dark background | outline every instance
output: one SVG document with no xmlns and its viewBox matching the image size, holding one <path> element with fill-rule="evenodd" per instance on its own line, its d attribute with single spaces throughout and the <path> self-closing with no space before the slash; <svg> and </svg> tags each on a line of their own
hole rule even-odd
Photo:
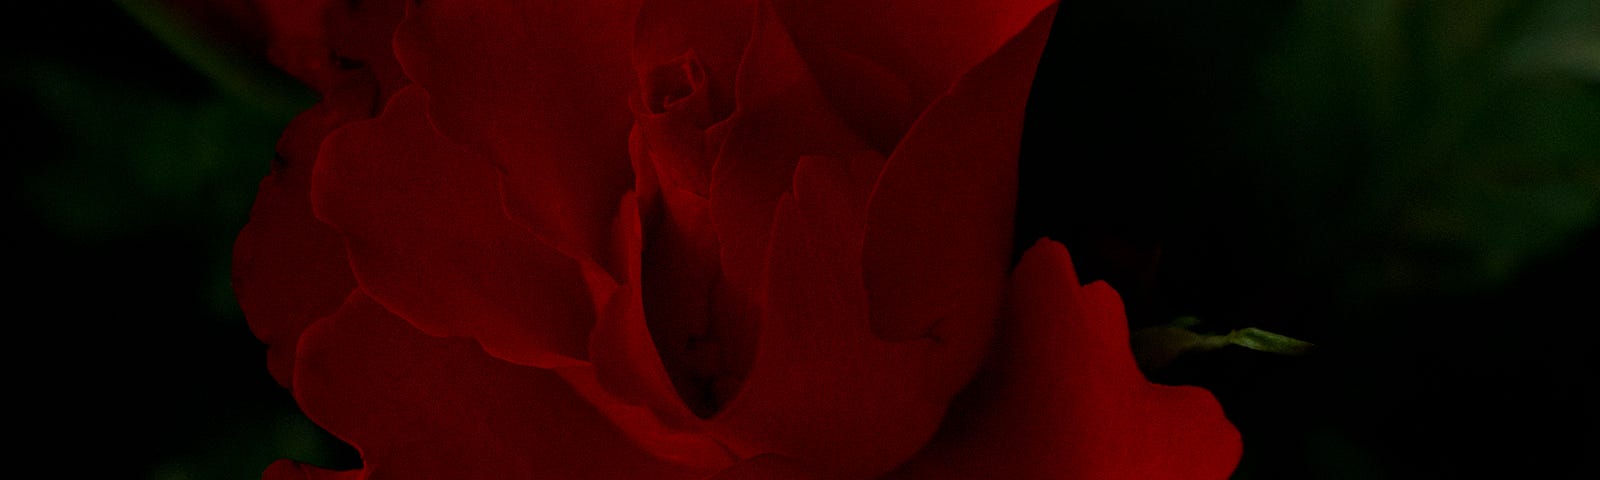
<svg viewBox="0 0 1600 480">
<path fill-rule="evenodd" d="M 1283 357 L 1236 348 L 1186 357 L 1149 375 L 1157 381 L 1212 388 L 1245 438 L 1238 479 L 1403 478 L 1589 478 L 1596 455 L 1593 352 L 1600 265 L 1600 2 L 1581 0 L 1386 1 L 1380 0 L 1137 1 L 1063 4 L 1035 89 L 1024 142 L 1018 244 L 1046 235 L 1067 242 L 1085 277 L 1109 279 L 1124 296 L 1135 329 L 1194 314 L 1205 333 L 1256 326 L 1319 344 L 1309 356 Z M 264 370 L 264 349 L 247 330 L 228 286 L 229 251 L 285 122 L 314 99 L 263 64 L 260 37 L 215 8 L 187 16 L 231 27 L 206 30 L 140 1 L 29 2 L 7 7 L 0 50 L 7 64 L 0 85 L 8 166 L 4 188 L 13 291 L 13 413 L 37 427 L 15 435 L 68 471 L 122 479 L 254 479 L 270 460 L 287 457 L 330 466 L 355 466 L 353 454 L 306 420 Z"/>
</svg>

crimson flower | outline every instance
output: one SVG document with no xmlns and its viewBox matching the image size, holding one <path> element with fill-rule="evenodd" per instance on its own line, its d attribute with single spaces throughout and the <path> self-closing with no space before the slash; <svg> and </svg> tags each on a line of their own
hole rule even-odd
<svg viewBox="0 0 1600 480">
<path fill-rule="evenodd" d="M 267 469 L 267 478 L 485 479 L 489 478 L 1223 478 L 1239 459 L 1239 438 L 1209 393 L 1196 388 L 1151 385 L 1134 365 L 1120 299 L 1105 283 L 1079 284 L 1064 247 L 1042 240 L 1012 269 L 1010 263 L 1020 125 L 1033 73 L 1057 7 L 1050 0 L 805 2 L 788 0 L 384 1 L 261 2 L 275 61 L 318 91 L 324 100 L 290 123 L 235 252 L 235 289 L 253 330 L 269 347 L 268 367 L 312 419 L 361 451 L 364 468 L 340 473 L 284 461 Z"/>
</svg>

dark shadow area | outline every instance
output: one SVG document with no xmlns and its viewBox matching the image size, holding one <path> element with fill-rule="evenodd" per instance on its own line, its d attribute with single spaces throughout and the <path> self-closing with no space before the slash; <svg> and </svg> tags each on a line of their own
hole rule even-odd
<svg viewBox="0 0 1600 480">
<path fill-rule="evenodd" d="M 1245 455 L 1236 478 L 1581 478 L 1594 458 L 1592 345 L 1586 312 L 1592 311 L 1600 230 L 1600 82 L 1593 59 L 1582 65 L 1550 60 L 1600 39 L 1600 14 L 1591 2 L 1478 2 L 1471 8 L 1392 2 L 1145 2 L 1063 6 L 1033 91 L 1024 143 L 1018 228 L 1020 248 L 1045 235 L 1067 243 L 1085 279 L 1107 279 L 1124 295 L 1133 328 L 1165 324 L 1182 315 L 1199 316 L 1204 333 L 1255 326 L 1320 344 L 1309 357 L 1281 357 L 1238 348 L 1190 356 L 1147 375 L 1160 383 L 1201 385 L 1213 390 L 1244 436 Z"/>
</svg>

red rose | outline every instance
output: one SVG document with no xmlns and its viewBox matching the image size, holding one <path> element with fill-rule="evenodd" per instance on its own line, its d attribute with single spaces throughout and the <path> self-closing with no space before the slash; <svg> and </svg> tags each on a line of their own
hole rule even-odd
<svg viewBox="0 0 1600 480">
<path fill-rule="evenodd" d="M 1222 478 L 1240 453 L 1237 434 L 1205 390 L 1148 385 L 1134 365 L 1119 299 L 1103 282 L 1080 287 L 1063 247 L 1041 241 L 1008 278 L 1021 110 L 1056 7 L 1048 0 L 991 2 L 611 1 L 352 2 L 308 0 L 266 6 L 276 61 L 323 93 L 324 101 L 291 124 L 236 250 L 236 289 L 254 331 L 269 344 L 269 367 L 311 418 L 361 450 L 364 470 L 338 473 L 281 461 L 267 471 L 274 478 Z"/>
</svg>

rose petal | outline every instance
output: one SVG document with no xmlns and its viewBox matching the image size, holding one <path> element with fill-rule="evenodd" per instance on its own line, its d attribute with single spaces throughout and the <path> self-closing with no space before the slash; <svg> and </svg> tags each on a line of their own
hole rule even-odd
<svg viewBox="0 0 1600 480">
<path fill-rule="evenodd" d="M 663 187 L 684 189 L 703 199 L 708 196 L 710 173 L 725 134 L 725 120 L 734 108 L 735 79 L 749 39 L 757 1 L 752 0 L 646 0 L 641 7 L 634 33 L 633 62 L 638 78 L 638 94 L 630 97 L 636 121 L 634 133 L 647 142 L 648 149 L 640 160 L 647 160 L 653 173 L 659 174 Z"/>
<path fill-rule="evenodd" d="M 713 429 L 738 452 L 773 452 L 828 472 L 830 478 L 868 478 L 885 472 L 914 454 L 936 429 L 949 399 L 926 395 L 921 373 L 926 358 L 939 347 L 931 340 L 885 343 L 871 332 L 860 272 L 860 244 L 871 175 L 884 160 L 869 150 L 848 158 L 805 156 L 795 174 L 794 193 L 783 198 L 775 221 L 767 287 L 767 308 L 760 328 L 756 354 L 745 384 L 725 410 L 711 419 Z"/>
<path fill-rule="evenodd" d="M 1175 387 L 1150 384 L 1135 365 L 1120 298 L 1104 281 L 1080 287 L 1065 247 L 1043 239 L 1028 251 L 1012 276 L 1011 315 L 1003 326 L 993 362 L 951 411 L 949 421 L 925 451 L 890 478 L 923 479 L 966 478 L 1225 479 L 1236 465 L 1242 449 L 1239 436 L 1209 392 L 1195 387 Z"/>
<path fill-rule="evenodd" d="M 288 460 L 280 460 L 270 465 L 264 472 L 262 478 L 264 480 L 361 480 L 364 473 L 360 470 L 338 471 L 324 469 Z"/>
<path fill-rule="evenodd" d="M 627 285 L 613 297 L 613 303 L 595 330 L 593 340 L 594 367 L 563 368 L 556 370 L 571 386 L 643 450 L 686 468 L 714 471 L 727 466 L 735 460 L 728 448 L 702 430 L 697 418 L 679 398 L 662 365 L 645 324 L 637 290 Z"/>
<path fill-rule="evenodd" d="M 854 53 L 885 67 L 905 82 L 918 99 L 932 99 L 943 93 L 956 78 L 990 56 L 1026 26 L 1054 0 L 1016 0 L 977 2 L 958 0 L 865 0 L 846 2 L 815 2 L 800 0 L 774 0 L 780 16 L 801 45 L 821 45 Z"/>
<path fill-rule="evenodd" d="M 650 233 L 642 255 L 642 273 L 638 280 L 644 303 L 644 316 L 661 359 L 676 384 L 678 392 L 690 406 L 704 410 L 726 397 L 715 393 L 715 383 L 723 377 L 741 378 L 734 365 L 725 365 L 725 344 L 738 339 L 724 336 L 728 322 L 718 322 L 713 309 L 712 300 L 720 273 L 717 241 L 711 227 L 705 199 L 679 189 L 666 187 L 661 190 L 666 207 Z"/>
<path fill-rule="evenodd" d="M 882 205 L 869 217 L 861 200 L 851 204 L 851 190 L 866 195 L 883 160 L 862 168 L 821 168 L 831 163 L 846 164 L 870 151 L 830 109 L 780 25 L 764 8 L 741 70 L 737 110 L 730 120 L 730 134 L 713 173 L 712 212 L 722 246 L 727 282 L 749 289 L 751 272 L 764 266 L 752 249 L 768 247 L 766 284 L 754 301 L 766 306 L 748 379 L 725 410 L 711 419 L 720 437 L 740 454 L 772 452 L 828 466 L 830 473 L 846 477 L 872 476 L 910 457 L 936 427 L 949 400 L 977 367 L 998 311 L 1008 253 L 1014 178 L 991 172 L 985 158 L 1014 164 L 1021 111 L 1050 19 L 1045 13 L 995 57 L 976 69 L 929 114 L 898 171 L 878 185 Z M 873 332 L 862 287 L 861 229 L 896 207 L 947 206 L 952 202 L 925 200 L 945 187 L 978 204 L 951 206 L 957 214 L 988 215 L 959 247 L 978 246 L 975 258 L 951 258 L 950 252 L 925 244 L 933 240 L 922 225 L 893 224 L 912 232 L 877 239 L 882 246 L 889 239 L 908 241 L 917 252 L 939 254 L 930 261 L 958 261 L 979 265 L 953 271 L 980 273 L 971 279 L 942 275 L 932 279 L 898 278 L 903 281 L 945 282 L 978 291 L 941 304 L 959 318 L 929 335 L 906 336 L 887 343 Z M 787 183 L 794 186 L 796 198 L 780 204 L 775 219 L 772 206 Z M 776 178 L 803 156 L 812 167 L 801 166 L 790 179 Z M 947 227 L 951 222 L 928 219 L 938 213 L 916 212 L 914 218 Z M 952 185 L 960 175 L 976 175 L 976 185 Z M 956 128 L 973 125 L 988 127 L 975 133 Z M 957 170 L 946 175 L 924 171 L 945 168 Z M 917 188 L 916 181 L 933 181 L 932 188 Z M 958 141 L 933 141 L 940 134 Z M 771 221 L 773 234 L 759 228 Z M 961 229 L 935 230 L 946 236 Z"/>
<path fill-rule="evenodd" d="M 722 262 L 726 282 L 741 296 L 755 296 L 764 267 L 777 200 L 791 187 L 794 169 L 802 155 L 847 155 L 868 149 L 832 111 L 768 2 L 760 2 L 754 32 L 744 54 L 735 87 L 736 111 L 727 121 L 726 139 L 712 171 L 711 215 L 722 249 Z"/>
<path fill-rule="evenodd" d="M 364 478 L 405 479 L 601 478 L 692 478 L 688 473 L 639 451 L 551 371 L 511 364 L 489 356 L 470 340 L 430 337 L 358 292 L 334 315 L 308 328 L 300 347 L 295 396 L 308 416 L 354 446 L 362 453 Z"/>
<path fill-rule="evenodd" d="M 336 67 L 347 70 L 360 69 L 368 71 L 379 86 L 378 98 L 374 102 L 378 107 L 411 81 L 403 72 L 392 47 L 394 34 L 406 11 L 407 0 L 333 1 L 325 22 L 329 49 Z"/>
<path fill-rule="evenodd" d="M 692 50 L 680 56 L 641 72 L 641 93 L 629 102 L 637 120 L 632 134 L 639 135 L 647 148 L 645 153 L 653 171 L 659 171 L 664 188 L 684 190 L 704 201 L 709 187 L 709 175 L 713 157 L 706 152 L 717 145 L 708 145 L 705 130 L 719 119 L 712 111 L 710 81 L 702 63 Z"/>
<path fill-rule="evenodd" d="M 686 2 L 668 0 L 646 2 L 640 15 L 634 55 L 640 78 L 640 93 L 629 103 L 637 120 L 633 131 L 635 178 L 660 180 L 658 185 L 635 181 L 654 209 L 641 212 L 641 229 L 650 240 L 645 245 L 640 278 L 630 278 L 644 294 L 644 317 L 662 362 L 685 402 L 703 413 L 717 403 L 714 392 L 705 387 L 720 371 L 716 338 L 709 342 L 713 322 L 712 295 L 721 274 L 718 242 L 710 221 L 707 197 L 711 164 L 719 144 L 708 142 L 707 129 L 727 113 L 713 101 L 731 104 L 731 79 L 748 32 L 752 4 L 744 0 L 733 0 L 745 7 L 726 11 L 722 2 Z M 708 21 L 725 16 L 740 18 L 733 22 Z M 705 59 L 698 52 L 702 49 L 713 53 Z M 691 28 L 696 24 L 711 24 L 712 28 Z"/>
<path fill-rule="evenodd" d="M 660 182 L 648 150 L 648 142 L 644 135 L 643 129 L 636 127 L 632 129 L 628 140 L 630 160 L 634 173 L 635 184 L 633 191 L 637 198 L 637 205 L 640 216 L 646 218 L 653 217 L 658 211 L 659 206 Z"/>
<path fill-rule="evenodd" d="M 874 330 L 883 339 L 894 341 L 923 337 L 940 339 L 948 353 L 928 368 L 929 386 L 938 394 L 952 394 L 961 388 L 979 363 L 1001 306 L 1006 272 L 1011 257 L 1018 153 L 1024 109 L 1033 75 L 1056 9 L 1052 6 L 1041 11 L 1001 49 L 958 79 L 950 92 L 933 103 L 892 154 L 874 192 L 868 218 L 864 262 Z"/>
<path fill-rule="evenodd" d="M 642 268 L 641 259 L 644 238 L 640 229 L 638 202 L 631 193 L 623 197 L 614 229 L 618 236 L 612 243 L 629 260 L 626 267 L 631 283 L 621 285 L 603 309 L 589 339 L 592 367 L 562 368 L 557 372 L 638 445 L 657 456 L 685 466 L 713 471 L 727 466 L 735 460 L 726 447 L 704 432 L 698 419 L 679 397 L 666 371 L 646 321 L 639 283 Z"/>
<path fill-rule="evenodd" d="M 708 480 L 820 480 L 830 478 L 819 474 L 796 461 L 778 455 L 764 454 L 748 459 L 713 476 Z"/>
<path fill-rule="evenodd" d="M 926 102 L 916 98 L 909 86 L 895 73 L 867 58 L 842 48 L 820 43 L 804 43 L 805 39 L 796 39 L 798 49 L 805 59 L 820 88 L 833 108 L 852 130 L 878 152 L 885 154 L 891 152 L 918 116 Z"/>
<path fill-rule="evenodd" d="M 325 95 L 351 81 L 374 82 L 382 94 L 368 98 L 367 104 L 373 107 L 381 106 L 384 100 L 407 82 L 389 46 L 394 31 L 404 12 L 405 0 L 374 0 L 358 1 L 328 0 L 277 0 L 255 2 L 267 25 L 269 57 L 279 66 Z"/>
<path fill-rule="evenodd" d="M 273 63 L 315 89 L 323 92 L 339 82 L 339 71 L 335 59 L 327 49 L 326 11 L 338 1 L 332 0 L 297 0 L 269 1 L 256 0 L 256 5 L 264 19 L 268 40 L 268 53 Z"/>
<path fill-rule="evenodd" d="M 336 232 L 314 217 L 310 200 L 310 184 L 318 147 L 327 133 L 351 119 L 325 104 L 319 104 L 298 116 L 289 124 L 278 144 L 278 159 L 271 174 L 261 181 L 250 219 L 237 238 L 233 250 L 232 283 L 237 298 L 253 333 L 268 345 L 268 370 L 281 385 L 291 385 L 295 347 L 303 330 L 314 321 L 335 311 L 356 284 L 350 271 L 342 242 Z"/>
<path fill-rule="evenodd" d="M 755 10 L 756 0 L 644 0 L 641 5 L 633 35 L 633 63 L 641 85 L 650 85 L 649 72 L 691 51 L 698 60 L 706 76 L 705 92 L 709 97 L 711 115 L 719 119 L 727 116 L 733 107 L 734 80 L 751 32 L 750 26 Z"/>
<path fill-rule="evenodd" d="M 267 2 L 260 4 L 275 49 L 281 53 L 295 49 L 316 59 L 310 64 L 283 63 L 294 59 L 278 58 L 279 64 L 314 85 L 322 94 L 324 100 L 298 116 L 286 129 L 277 146 L 278 156 L 272 173 L 261 182 L 249 221 L 235 242 L 233 262 L 233 287 L 254 334 L 269 346 L 269 370 L 280 385 L 291 386 L 295 346 L 302 330 L 316 319 L 333 312 L 355 286 L 341 241 L 335 231 L 315 218 L 310 201 L 311 179 L 321 143 L 336 127 L 374 115 L 385 91 L 370 68 L 342 69 L 332 63 L 333 51 L 348 45 L 386 43 L 398 21 L 401 1 L 371 1 L 364 7 L 342 2 L 318 0 L 303 2 Z M 371 65 L 396 64 L 386 50 L 365 47 L 351 52 Z M 339 31 L 337 40 L 330 39 L 329 30 Z M 403 78 L 389 81 L 403 84 Z"/>
<path fill-rule="evenodd" d="M 443 133 L 498 164 L 504 177 L 507 209 L 551 245 L 592 268 L 600 268 L 622 282 L 621 261 L 606 249 L 618 199 L 634 185 L 627 146 L 632 119 L 627 100 L 637 81 L 629 60 L 636 1 L 598 0 L 574 2 L 529 2 L 510 0 L 491 0 L 471 2 L 424 2 L 412 8 L 395 39 L 395 48 L 407 73 L 430 93 L 430 113 Z"/>
<path fill-rule="evenodd" d="M 413 86 L 396 95 L 382 116 L 373 121 L 353 124 L 331 136 L 324 145 L 311 196 L 318 215 L 343 233 L 357 280 L 372 297 L 431 335 L 474 337 L 494 356 L 527 365 L 543 366 L 570 365 L 587 355 L 586 343 L 595 313 L 576 262 L 545 245 L 505 214 L 498 191 L 499 177 L 492 164 L 446 140 L 431 127 L 426 114 L 427 93 Z"/>
</svg>

